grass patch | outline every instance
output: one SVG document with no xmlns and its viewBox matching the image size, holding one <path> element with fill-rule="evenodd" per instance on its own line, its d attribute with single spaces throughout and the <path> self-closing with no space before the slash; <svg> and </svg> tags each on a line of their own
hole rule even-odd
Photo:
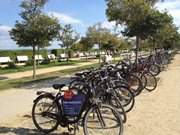
<svg viewBox="0 0 180 135">
<path fill-rule="evenodd" d="M 93 67 L 94 68 L 95 68 L 99 67 L 99 63 L 95 63 L 97 64 L 94 64 L 82 66 L 75 68 L 67 69 L 59 71 L 49 73 L 41 75 L 37 75 L 37 78 L 36 79 L 32 79 L 32 77 L 28 77 L 19 79 L 9 80 L 0 80 L 0 90 L 3 90 L 13 88 L 18 88 L 31 83 L 40 82 L 46 80 L 54 79 L 59 77 L 60 76 L 68 75 L 72 75 L 73 73 L 78 72 L 85 70 L 87 70 Z M 83 62 L 83 61 L 80 60 L 78 63 L 76 60 L 76 62 L 72 64 L 81 63 Z M 119 61 L 121 59 L 115 59 L 117 60 L 112 62 L 115 63 Z M 51 67 L 49 64 L 48 67 Z M 86 62 L 85 60 L 84 62 Z M 62 62 L 61 64 L 63 64 Z M 57 64 L 56 66 L 58 66 Z"/>
<path fill-rule="evenodd" d="M 98 64 L 93 64 L 89 65 L 83 66 L 77 68 L 67 69 L 59 71 L 49 73 L 41 75 L 37 75 L 37 78 L 36 79 L 32 79 L 32 77 L 28 77 L 20 79 L 6 80 L 0 80 L 0 90 L 3 90 L 13 88 L 18 88 L 31 83 L 44 81 L 46 80 L 58 78 L 60 76 L 66 75 L 69 74 L 73 74 L 73 73 L 88 69 L 92 67 L 97 67 L 100 65 Z"/>
<path fill-rule="evenodd" d="M 48 68 L 50 67 L 59 66 L 70 65 L 74 65 L 80 63 L 87 62 L 89 61 L 81 60 L 71 60 L 67 63 L 66 61 L 60 62 L 52 62 L 49 64 L 42 64 L 41 66 L 41 63 L 38 67 L 38 69 Z M 18 67 L 13 69 L 7 68 L 0 68 L 0 74 L 4 74 L 11 73 L 19 72 L 28 71 L 33 69 L 33 66 L 16 66 Z"/>
</svg>

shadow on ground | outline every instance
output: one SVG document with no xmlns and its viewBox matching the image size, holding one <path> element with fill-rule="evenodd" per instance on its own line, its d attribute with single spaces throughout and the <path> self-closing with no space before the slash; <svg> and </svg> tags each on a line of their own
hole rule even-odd
<svg viewBox="0 0 180 135">
<path fill-rule="evenodd" d="M 45 134 L 38 132 L 38 130 L 26 128 L 20 127 L 16 128 L 8 127 L 0 127 L 0 134 L 5 135 L 3 134 L 8 134 L 23 135 L 45 135 Z M 53 133 L 47 135 L 70 135 L 70 134 L 63 132 L 65 133 Z"/>
<path fill-rule="evenodd" d="M 9 78 L 6 77 L 0 77 L 0 80 L 5 80 Z"/>
<path fill-rule="evenodd" d="M 52 85 L 57 83 L 57 84 L 61 83 L 59 84 L 63 83 L 68 84 L 69 80 L 70 82 L 70 77 L 57 77 L 55 78 L 51 78 L 43 80 L 34 81 L 22 84 L 24 85 L 20 87 L 23 87 L 21 88 L 30 89 L 36 89 L 51 88 L 52 86 Z"/>
</svg>

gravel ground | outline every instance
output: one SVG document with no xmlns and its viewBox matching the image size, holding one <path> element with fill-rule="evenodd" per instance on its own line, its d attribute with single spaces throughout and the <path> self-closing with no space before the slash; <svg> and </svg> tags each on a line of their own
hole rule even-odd
<svg viewBox="0 0 180 135">
<path fill-rule="evenodd" d="M 134 109 L 128 114 L 128 118 L 127 122 L 124 126 L 124 135 L 180 135 L 180 91 L 180 85 L 179 81 L 180 75 L 180 54 L 178 54 L 169 66 L 166 71 L 163 71 L 160 75 L 160 80 L 156 89 L 156 90 L 150 93 L 148 92 L 144 92 L 136 98 L 136 103 Z M 43 83 L 39 83 L 27 86 L 21 89 L 16 89 L 0 92 L 0 109 L 1 107 L 0 116 L 0 134 L 5 135 L 41 135 L 35 129 L 30 116 L 31 109 L 33 100 L 36 96 L 34 92 L 41 89 L 46 90 L 53 90 L 49 87 L 55 82 L 59 82 L 59 78 L 54 80 L 48 81 Z M 64 130 L 59 129 L 54 135 L 60 135 Z M 68 78 L 64 78 L 65 83 Z M 82 134 L 81 130 L 79 134 Z"/>
</svg>

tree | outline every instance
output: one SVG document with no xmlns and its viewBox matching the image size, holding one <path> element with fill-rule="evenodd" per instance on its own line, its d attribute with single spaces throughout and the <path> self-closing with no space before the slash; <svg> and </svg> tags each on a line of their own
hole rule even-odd
<svg viewBox="0 0 180 135">
<path fill-rule="evenodd" d="M 16 21 L 15 27 L 10 31 L 11 38 L 20 46 L 18 47 L 32 47 L 33 49 L 33 78 L 36 78 L 36 62 L 35 58 L 36 52 L 36 47 L 40 47 L 43 48 L 50 45 L 50 41 L 51 41 L 57 36 L 59 28 L 58 20 L 55 18 L 50 17 L 42 13 L 42 9 L 47 1 L 48 0 L 25 0 L 21 3 L 20 7 L 23 9 L 20 15 L 22 19 L 22 22 Z"/>
<path fill-rule="evenodd" d="M 161 28 L 161 30 L 160 28 L 158 32 L 154 34 L 152 38 L 149 38 L 148 42 L 149 41 L 152 45 L 153 43 L 153 47 L 156 48 L 173 48 L 177 46 L 175 45 L 179 42 L 180 38 L 178 31 L 178 28 L 172 23 L 168 23 Z"/>
<path fill-rule="evenodd" d="M 67 62 L 69 61 L 70 51 L 71 46 L 78 41 L 79 37 L 79 36 L 80 35 L 75 32 L 70 24 L 66 24 L 65 26 L 61 27 L 60 32 L 59 30 L 58 40 L 62 42 L 63 43 L 59 45 L 62 47 L 65 47 L 68 55 Z"/>
<path fill-rule="evenodd" d="M 150 35 L 149 34 L 148 40 L 152 43 L 152 47 L 155 48 L 156 44 L 160 44 L 159 40 L 163 40 L 163 38 L 165 38 L 169 37 L 170 34 L 171 36 L 171 32 L 167 33 L 169 34 L 167 36 L 166 33 L 164 30 L 167 28 L 171 29 L 173 31 L 177 31 L 174 26 L 173 21 L 172 15 L 171 17 L 167 12 L 160 12 L 156 10 L 155 10 L 152 15 L 153 16 L 151 20 L 150 18 L 151 22 L 152 23 L 157 24 L 155 31 Z"/>
<path fill-rule="evenodd" d="M 91 45 L 90 39 L 87 37 L 81 37 L 80 41 L 77 42 L 71 46 L 71 48 L 72 50 L 78 52 L 76 51 L 86 52 L 90 51 L 92 49 L 93 45 L 92 43 Z M 86 54 L 86 60 L 88 60 L 88 56 Z"/>
<path fill-rule="evenodd" d="M 91 45 L 98 44 L 100 49 L 103 50 L 112 50 L 116 48 L 117 48 L 117 47 L 121 42 L 120 37 L 119 39 L 118 35 L 112 33 L 109 29 L 105 28 L 102 27 L 100 23 L 96 24 L 91 27 L 89 27 L 86 33 L 86 38 L 89 43 L 86 43 L 91 47 L 93 46 Z"/>
<path fill-rule="evenodd" d="M 116 21 L 116 24 L 124 25 L 125 27 L 124 31 L 122 32 L 124 35 L 125 36 L 132 37 L 136 37 L 136 62 L 137 64 L 139 46 L 140 42 L 140 39 L 146 39 L 150 36 L 154 34 L 157 30 L 158 28 L 162 26 L 159 18 L 161 15 L 158 11 L 152 8 L 152 2 L 155 3 L 156 1 L 140 0 L 106 0 L 108 8 L 107 7 L 106 13 L 108 17 L 109 21 Z"/>
</svg>

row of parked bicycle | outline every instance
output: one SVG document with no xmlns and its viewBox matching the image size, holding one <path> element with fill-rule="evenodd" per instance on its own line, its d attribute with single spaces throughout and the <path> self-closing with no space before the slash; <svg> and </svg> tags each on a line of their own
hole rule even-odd
<svg viewBox="0 0 180 135">
<path fill-rule="evenodd" d="M 34 100 L 34 104 L 32 110 L 32 118 L 34 123 L 36 127 L 40 132 L 47 133 L 53 132 L 59 125 L 62 127 L 67 127 L 69 131 L 74 133 L 75 135 L 77 130 L 82 127 L 85 135 L 107 135 L 111 134 L 116 135 L 123 135 L 123 126 L 127 119 L 127 113 L 131 111 L 135 104 L 135 97 L 139 95 L 143 90 L 152 91 L 156 89 L 157 83 L 157 75 L 164 69 L 171 59 L 171 54 L 169 54 L 165 51 L 152 54 L 147 57 L 138 59 L 138 63 L 132 63 L 131 60 L 124 60 L 117 63 L 113 65 L 111 64 L 105 64 L 100 67 L 96 69 L 90 69 L 87 71 L 79 73 L 76 73 L 74 77 L 72 77 L 70 82 L 68 86 L 68 90 L 61 90 L 66 84 L 54 84 L 52 88 L 59 90 L 57 93 L 52 93 L 44 91 L 38 91 L 37 93 L 38 97 Z"/>
</svg>

